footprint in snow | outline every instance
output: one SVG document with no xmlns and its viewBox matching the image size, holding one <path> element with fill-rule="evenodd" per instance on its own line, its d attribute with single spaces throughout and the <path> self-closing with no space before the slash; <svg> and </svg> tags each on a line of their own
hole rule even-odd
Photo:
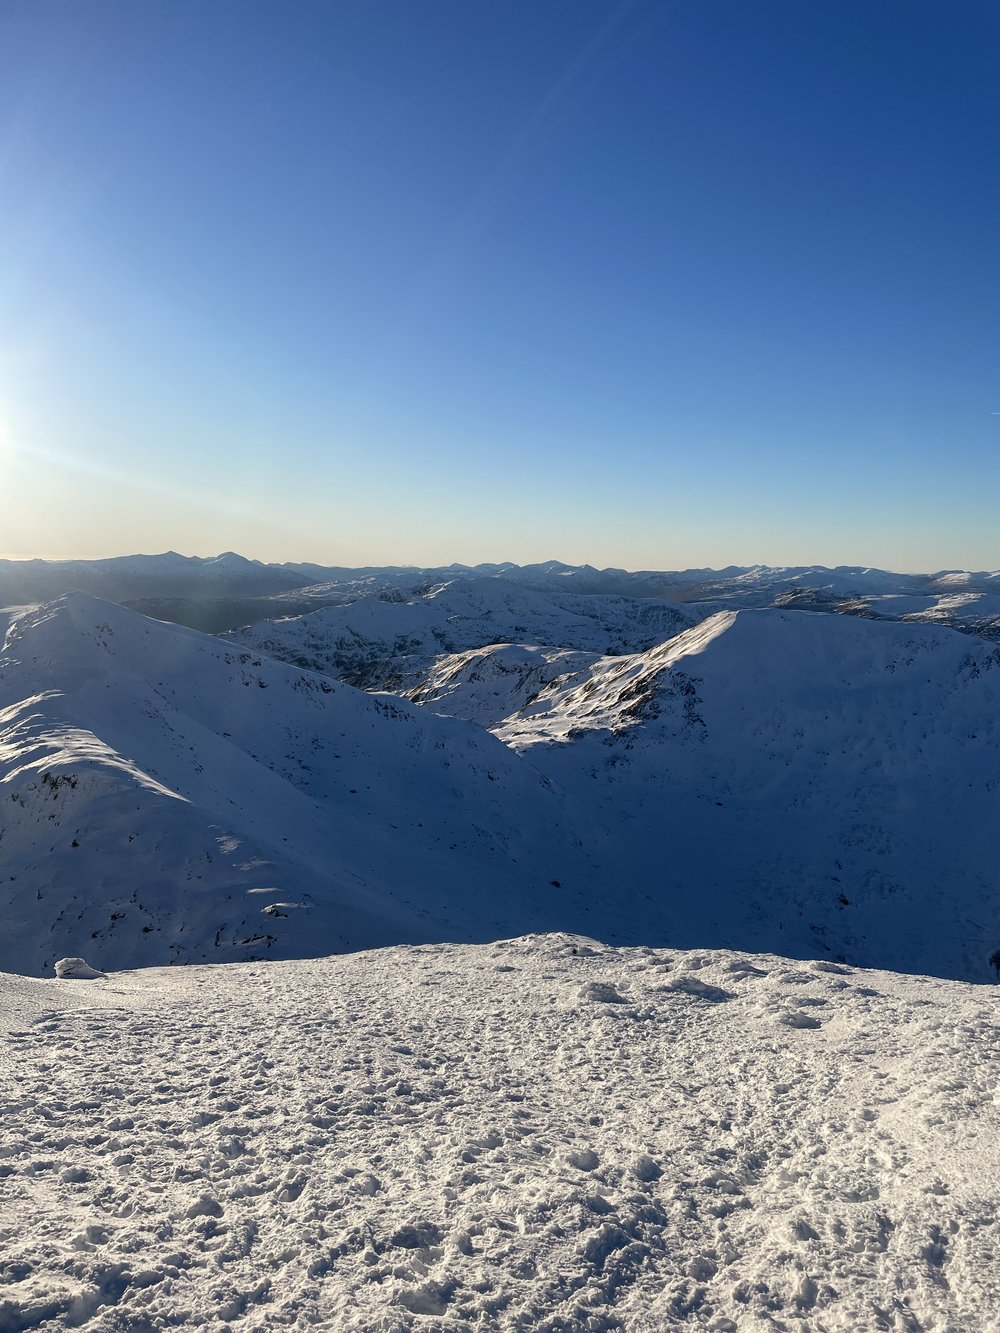
<svg viewBox="0 0 1000 1333">
<path fill-rule="evenodd" d="M 613 984 L 597 981 L 592 981 L 581 987 L 578 994 L 580 1000 L 601 1003 L 623 1004 L 628 1003 L 626 997 L 622 996 Z"/>
<path fill-rule="evenodd" d="M 581 1149 L 570 1152 L 567 1157 L 568 1164 L 579 1171 L 592 1172 L 598 1167 L 600 1158 L 594 1151 L 587 1149 Z"/>
<path fill-rule="evenodd" d="M 209 1217 L 220 1217 L 224 1211 L 219 1201 L 207 1194 L 203 1194 L 193 1201 L 186 1211 L 186 1217 L 192 1219 L 204 1216 Z"/>
<path fill-rule="evenodd" d="M 660 1178 L 663 1174 L 662 1170 L 650 1156 L 640 1153 L 631 1160 L 629 1167 L 631 1174 L 637 1179 L 645 1183 L 650 1183 Z"/>
<path fill-rule="evenodd" d="M 751 963 L 747 960 L 733 960 L 727 964 L 725 970 L 738 979 L 754 977 L 767 977 L 769 972 Z"/>
<path fill-rule="evenodd" d="M 380 1180 L 371 1174 L 364 1173 L 355 1177 L 351 1182 L 351 1189 L 363 1196 L 369 1197 L 373 1196 L 383 1188 Z"/>
<path fill-rule="evenodd" d="M 288 1173 L 275 1189 L 275 1196 L 278 1202 L 293 1202 L 300 1197 L 307 1183 L 307 1178 L 303 1173 L 293 1171 Z"/>
<path fill-rule="evenodd" d="M 735 993 L 705 982 L 694 976 L 684 974 L 677 977 L 658 989 L 663 993 L 673 992 L 687 995 L 710 1002 L 720 1002 L 733 998 Z"/>
<path fill-rule="evenodd" d="M 442 1229 L 436 1224 L 432 1222 L 421 1222 L 402 1226 L 389 1237 L 389 1245 L 396 1247 L 414 1250 L 424 1250 L 440 1244 L 443 1237 Z"/>
<path fill-rule="evenodd" d="M 817 1029 L 821 1027 L 821 1023 L 819 1019 L 800 1010 L 790 1010 L 779 1014 L 777 1021 L 784 1026 L 796 1029 Z"/>
</svg>

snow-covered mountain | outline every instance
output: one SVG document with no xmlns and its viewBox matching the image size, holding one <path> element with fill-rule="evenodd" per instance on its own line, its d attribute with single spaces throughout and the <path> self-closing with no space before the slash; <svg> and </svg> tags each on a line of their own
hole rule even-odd
<svg viewBox="0 0 1000 1333">
<path fill-rule="evenodd" d="M 0 1328 L 11 1330 L 80 1328 L 101 1333 L 204 1326 L 249 1333 L 281 1328 L 360 1333 L 660 1333 L 676 1329 L 766 1333 L 995 1333 L 1000 1302 L 1000 1107 L 995 1090 L 1000 1047 L 993 988 L 745 953 L 606 948 L 597 941 L 551 934 L 475 947 L 398 948 L 305 962 L 141 970 L 86 982 L 0 976 L 0 1019 L 8 1093 L 0 1126 L 4 1208 L 0 1214 Z"/>
<path fill-rule="evenodd" d="M 1000 571 L 939 571 L 927 574 L 904 574 L 861 566 L 829 568 L 821 566 L 775 567 L 760 565 L 674 571 L 630 571 L 551 561 L 522 566 L 507 562 L 471 566 L 351 568 L 304 563 L 265 564 L 228 552 L 212 558 L 186 557 L 172 552 L 95 561 L 0 561 L 0 607 L 41 601 L 77 590 L 119 601 L 148 615 L 212 632 L 349 604 L 384 593 L 409 602 L 417 592 L 465 581 L 498 585 L 514 598 L 520 592 L 541 594 L 561 600 L 625 598 L 648 604 L 652 599 L 686 605 L 694 621 L 717 609 L 779 606 L 896 618 L 913 614 L 990 638 L 1000 638 L 1000 620 L 994 599 L 1000 594 Z M 560 642 L 556 646 L 603 651 L 606 646 L 581 641 Z M 465 650 L 496 641 L 496 637 L 464 645 Z"/>
<path fill-rule="evenodd" d="M 601 902 L 601 876 L 582 851 L 559 793 L 531 766 L 479 726 L 436 716 L 401 700 L 375 697 L 188 630 L 161 624 L 82 594 L 72 594 L 40 609 L 11 616 L 0 660 L 0 850 L 3 865 L 1 963 L 8 968 L 43 972 L 61 954 L 86 952 L 99 966 L 314 954 L 393 941 L 492 937 L 531 924 L 548 929 L 568 921 L 618 932 L 617 913 Z M 628 928 L 663 934 L 647 903 Z"/>
<path fill-rule="evenodd" d="M 927 626 L 781 611 L 724 612 L 643 653 L 613 657 L 503 646 L 437 664 L 425 706 L 373 695 L 233 645 L 75 594 L 40 609 L 11 615 L 0 663 L 0 845 L 4 868 L 0 962 L 41 971 L 61 954 L 86 954 L 99 965 L 326 953 L 336 949 L 444 938 L 474 940 L 538 929 L 582 928 L 613 941 L 767 949 L 986 981 L 999 939 L 1000 897 L 993 866 L 1000 801 L 1000 651 L 982 640 Z"/>
<path fill-rule="evenodd" d="M 995 641 L 1000 641 L 1000 594 L 994 592 L 970 591 L 971 592 L 926 594 L 918 596 L 888 595 L 857 600 L 840 609 L 853 614 L 868 614 L 911 622 L 943 625 Z"/>
<path fill-rule="evenodd" d="M 1000 822 L 1000 650 L 978 639 L 929 627 L 772 610 L 723 612 L 646 654 L 604 659 L 550 659 L 546 684 L 533 655 L 499 648 L 439 662 L 427 706 L 485 721 L 493 693 L 520 706 L 492 729 L 558 784 L 592 833 L 593 855 L 618 865 L 618 882 L 645 885 L 671 912 L 670 939 L 690 946 L 708 940 L 764 948 L 784 939 L 789 949 L 850 957 L 854 961 L 986 979 L 990 953 L 1000 945 L 1000 891 L 993 868 L 995 830 Z"/>
<path fill-rule="evenodd" d="M 939 571 L 931 573 L 903 573 L 863 566 L 731 566 L 721 569 L 696 568 L 674 571 L 599 569 L 589 565 L 573 566 L 556 561 L 520 566 L 509 562 L 471 567 L 460 565 L 422 569 L 402 568 L 328 569 L 315 566 L 282 566 L 306 579 L 325 594 L 354 597 L 385 588 L 404 589 L 420 582 L 441 583 L 461 578 L 475 580 L 486 578 L 506 584 L 559 594 L 661 598 L 682 602 L 725 600 L 734 605 L 765 606 L 782 597 L 811 593 L 817 599 L 831 603 L 890 594 L 924 593 L 946 595 L 957 591 L 995 593 L 1000 587 L 1000 571 Z"/>
<path fill-rule="evenodd" d="M 588 678 L 595 665 L 606 660 L 603 656 L 574 650 L 520 645 L 499 645 L 440 657 L 426 671 L 417 686 L 405 691 L 405 696 L 436 713 L 465 718 L 491 728 L 527 708 L 552 687 L 565 687 L 569 681 Z"/>
<path fill-rule="evenodd" d="M 419 687 L 438 657 L 498 643 L 567 647 L 604 654 L 634 652 L 663 641 L 691 625 L 703 615 L 664 601 L 541 592 L 492 579 L 462 577 L 434 584 L 368 594 L 346 606 L 329 607 L 299 617 L 263 622 L 234 632 L 224 637 L 283 660 L 338 677 L 365 688 L 404 690 Z"/>
</svg>

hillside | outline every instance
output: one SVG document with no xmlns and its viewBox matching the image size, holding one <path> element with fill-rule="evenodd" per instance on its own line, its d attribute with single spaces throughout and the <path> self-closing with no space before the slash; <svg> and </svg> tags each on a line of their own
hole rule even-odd
<svg viewBox="0 0 1000 1333">
<path fill-rule="evenodd" d="M 603 653 L 622 653 L 651 647 L 696 622 L 702 614 L 661 601 L 542 592 L 492 579 L 462 577 L 440 583 L 368 594 L 345 606 L 328 607 L 299 617 L 261 623 L 235 631 L 224 637 L 280 659 L 342 678 L 360 687 L 401 691 L 417 687 L 439 657 L 499 643 L 540 645 Z"/>
<path fill-rule="evenodd" d="M 617 867 L 618 883 L 644 885 L 670 913 L 670 940 L 692 946 L 711 943 L 848 957 L 853 962 L 985 979 L 993 974 L 986 960 L 1000 944 L 1000 898 L 991 849 L 1000 815 L 1000 651 L 978 639 L 931 627 L 770 610 L 724 612 L 645 654 L 581 662 L 543 687 L 493 730 L 560 786 L 590 833 L 594 857 Z M 458 658 L 439 666 L 436 678 L 447 683 L 445 707 L 451 715 L 481 717 L 489 657 L 495 654 L 508 697 L 521 700 L 508 649 L 496 649 L 477 660 L 474 680 Z"/>
<path fill-rule="evenodd" d="M 175 626 L 160 624 L 79 593 L 11 618 L 0 659 L 0 846 L 4 852 L 2 966 L 44 972 L 61 954 L 85 952 L 100 966 L 271 956 L 302 956 L 405 940 L 489 938 L 532 923 L 546 929 L 569 920 L 616 930 L 612 912 L 600 907 L 599 877 L 578 846 L 559 795 L 534 769 L 480 727 L 431 715 L 401 700 L 372 696 Z"/>
<path fill-rule="evenodd" d="M 440 656 L 428 667 L 417 685 L 404 692 L 407 698 L 433 712 L 474 721 L 485 727 L 494 727 L 514 714 L 522 712 L 551 689 L 564 687 L 571 680 L 586 679 L 596 663 L 606 661 L 601 655 L 574 650 L 507 644 Z"/>
<path fill-rule="evenodd" d="M 530 930 L 574 929 L 617 942 L 757 949 L 978 980 L 990 979 L 1000 916 L 993 833 L 1000 811 L 1000 651 L 979 639 L 932 627 L 792 611 L 726 611 L 643 653 L 613 656 L 506 645 L 433 661 L 413 704 L 391 695 L 371 695 L 254 652 L 76 594 L 11 618 L 0 662 L 0 844 L 3 850 L 3 965 L 42 972 L 61 954 L 87 954 L 100 965 L 308 956 L 373 945 L 442 940 L 483 940 Z"/>
</svg>

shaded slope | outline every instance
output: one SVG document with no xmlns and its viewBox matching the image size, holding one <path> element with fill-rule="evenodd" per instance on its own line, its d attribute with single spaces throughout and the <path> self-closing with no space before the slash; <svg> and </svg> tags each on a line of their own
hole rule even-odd
<svg viewBox="0 0 1000 1333">
<path fill-rule="evenodd" d="M 559 797 L 535 771 L 480 727 L 430 715 L 404 702 L 365 694 L 180 628 L 152 622 L 113 605 L 76 594 L 11 620 L 0 661 L 0 846 L 4 855 L 2 964 L 24 970 L 45 969 L 59 954 L 85 952 L 100 966 L 245 956 L 313 954 L 397 940 L 487 938 L 524 924 L 590 920 L 598 879 L 570 833 Z"/>
<path fill-rule="evenodd" d="M 494 731 L 563 787 L 593 833 L 595 856 L 615 859 L 623 885 L 640 884 L 669 910 L 676 942 L 784 948 L 792 952 L 845 956 L 855 962 L 981 978 L 993 976 L 987 960 L 1000 943 L 1000 891 L 995 872 L 995 830 L 1000 824 L 1000 651 L 982 641 L 946 630 L 792 612 L 725 612 L 646 654 L 596 661 L 589 671 L 552 684 Z"/>
<path fill-rule="evenodd" d="M 77 595 L 11 619 L 0 667 L 0 821 L 6 966 L 41 970 L 60 954 L 83 953 L 99 964 L 311 954 L 399 941 L 489 938 L 516 931 L 569 927 L 627 942 L 758 948 L 985 980 L 1000 940 L 994 833 L 1000 814 L 1000 652 L 978 639 L 928 627 L 779 611 L 725 612 L 644 653 L 611 658 L 504 647 L 471 655 L 443 686 L 449 711 L 485 720 L 511 698 L 520 709 L 487 731 L 393 698 L 369 695 L 239 648 Z"/>
</svg>

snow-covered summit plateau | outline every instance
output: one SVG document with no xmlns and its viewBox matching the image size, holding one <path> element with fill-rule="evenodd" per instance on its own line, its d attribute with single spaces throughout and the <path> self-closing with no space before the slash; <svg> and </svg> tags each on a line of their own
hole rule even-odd
<svg viewBox="0 0 1000 1333">
<path fill-rule="evenodd" d="M 241 1331 L 318 1328 L 354 1333 L 646 1333 L 696 1328 L 720 1333 L 993 1333 L 1000 1304 L 998 1029 L 993 988 L 745 953 L 605 948 L 594 940 L 550 934 L 481 946 L 398 948 L 316 961 L 144 970 L 87 982 L 0 977 L 0 1023 L 7 1028 L 3 1083 L 0 1327 L 7 1330 L 82 1328 L 94 1333 L 195 1326 Z"/>
</svg>

